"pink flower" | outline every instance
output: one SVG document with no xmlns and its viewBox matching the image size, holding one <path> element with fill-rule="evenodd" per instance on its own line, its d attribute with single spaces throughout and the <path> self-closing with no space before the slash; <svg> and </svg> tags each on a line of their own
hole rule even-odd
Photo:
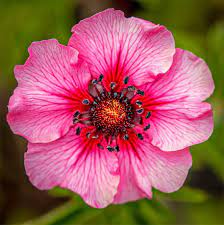
<svg viewBox="0 0 224 225">
<path fill-rule="evenodd" d="M 175 49 L 172 34 L 164 27 L 134 17 L 125 18 L 122 12 L 109 9 L 95 15 L 82 21 L 73 27 L 73 33 L 68 46 L 61 45 L 55 40 L 50 40 L 32 43 L 29 49 L 30 56 L 24 65 L 15 66 L 15 74 L 18 84 L 9 103 L 8 121 L 13 132 L 24 137 L 29 141 L 28 150 L 25 155 L 25 168 L 31 182 L 39 189 L 49 189 L 55 186 L 67 188 L 81 195 L 88 204 L 94 207 L 104 207 L 112 203 L 122 203 L 143 198 L 152 198 L 152 187 L 164 192 L 173 192 L 180 188 L 184 182 L 192 163 L 189 146 L 200 143 L 208 139 L 213 129 L 213 122 L 211 105 L 203 101 L 213 93 L 214 86 L 211 74 L 205 62 L 190 52 L 179 49 Z"/>
</svg>

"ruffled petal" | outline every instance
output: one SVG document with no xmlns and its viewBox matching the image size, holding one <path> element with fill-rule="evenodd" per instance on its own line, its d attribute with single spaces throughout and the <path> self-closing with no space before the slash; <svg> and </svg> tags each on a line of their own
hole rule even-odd
<svg viewBox="0 0 224 225">
<path fill-rule="evenodd" d="M 160 74 L 156 79 L 154 83 L 150 86 L 150 90 L 151 100 L 154 100 L 154 102 L 170 102 L 179 100 L 184 101 L 188 101 L 199 102 L 203 101 L 209 97 L 213 93 L 214 89 L 214 84 L 211 73 L 207 65 L 203 60 L 196 56 L 192 53 L 188 51 L 180 49 L 176 49 L 176 51 L 173 62 L 172 66 L 166 74 Z"/>
<path fill-rule="evenodd" d="M 14 133 L 18 134 L 26 138 L 31 142 L 50 142 L 62 136 L 68 132 L 69 128 L 72 124 L 72 116 L 75 110 L 84 108 L 81 103 L 82 99 L 89 98 L 89 96 L 85 89 L 87 90 L 87 83 L 91 77 L 87 67 L 84 63 L 78 62 L 78 52 L 72 48 L 61 45 L 55 39 L 32 43 L 29 49 L 30 55 L 25 64 L 21 65 L 15 67 L 15 75 L 18 82 L 18 86 L 15 90 L 13 95 L 10 99 L 8 109 L 9 107 L 9 112 L 7 118 L 10 126 Z"/>
<path fill-rule="evenodd" d="M 131 140 L 127 142 L 122 141 L 120 144 L 121 150 L 125 156 L 124 170 L 129 171 L 134 171 L 127 177 L 122 178 L 122 172 L 120 181 L 124 180 L 129 181 L 128 185 L 123 185 L 121 182 L 119 185 L 118 191 L 120 191 L 120 196 L 122 196 L 122 192 L 126 192 L 126 189 L 130 190 L 134 190 L 134 192 L 129 192 L 130 195 L 138 190 L 138 195 L 134 196 L 140 198 L 145 197 L 152 198 L 151 187 L 153 187 L 163 192 L 173 192 L 179 189 L 183 184 L 187 176 L 189 170 L 192 164 L 192 160 L 191 155 L 188 149 L 172 152 L 164 152 L 150 144 L 150 140 L 148 139 L 147 135 L 144 135 L 144 141 L 138 140 L 132 136 Z M 126 199 L 129 200 L 130 196 L 126 195 Z M 132 188 L 128 187 L 129 184 Z"/>
<path fill-rule="evenodd" d="M 127 202 L 134 201 L 147 197 L 150 198 L 152 197 L 151 188 L 151 184 L 149 183 L 146 184 L 147 188 L 147 192 L 143 191 L 138 185 L 137 179 L 135 175 L 135 172 L 132 165 L 135 163 L 138 163 L 138 159 L 136 159 L 136 155 L 134 154 L 133 153 L 131 147 L 130 149 L 126 149 L 127 146 L 123 145 L 119 146 L 122 147 L 122 151 L 119 152 L 117 156 L 118 156 L 120 172 L 120 180 L 118 188 L 117 193 L 115 196 L 114 201 L 115 204 L 119 204 Z M 141 169 L 138 170 L 138 175 L 141 174 Z"/>
<path fill-rule="evenodd" d="M 122 83 L 124 76 L 127 76 L 138 85 L 151 81 L 153 77 L 159 73 L 163 73 L 167 71 L 171 65 L 175 51 L 174 42 L 172 35 L 165 27 L 141 20 L 133 17 L 129 18 L 125 18 L 123 12 L 112 9 L 108 9 L 89 18 L 83 20 L 72 28 L 73 34 L 68 44 L 78 50 L 81 58 L 89 64 L 92 74 L 97 77 L 101 74 L 105 75 L 106 80 L 105 83 L 107 85 L 111 82 Z"/>
<path fill-rule="evenodd" d="M 160 148 L 165 151 L 172 151 L 177 150 L 196 144 L 206 141 L 211 135 L 213 131 L 213 115 L 210 104 L 206 103 L 201 103 L 193 104 L 195 103 L 182 104 L 180 103 L 178 108 L 157 111 L 152 113 L 152 116 L 150 121 L 150 125 L 149 133 L 152 137 L 152 144 Z"/>
<path fill-rule="evenodd" d="M 116 193 L 119 180 L 118 161 L 116 155 L 107 151 L 97 148 L 94 140 L 87 141 L 84 132 L 77 136 L 74 129 L 71 129 L 65 136 L 53 142 L 45 144 L 29 144 L 27 153 L 25 155 L 25 164 L 26 172 L 31 182 L 39 189 L 49 189 L 55 186 L 60 186 L 64 188 L 67 188 L 81 195 L 88 205 L 99 208 L 105 207 L 113 201 L 114 196 Z"/>
<path fill-rule="evenodd" d="M 140 145 L 138 152 L 140 160 L 139 164 L 134 164 L 135 171 L 138 171 L 138 167 L 143 167 L 145 171 L 144 177 L 142 179 L 141 174 L 135 174 L 138 178 L 140 186 L 144 191 L 145 185 L 145 179 L 149 179 L 150 182 L 153 187 L 163 192 L 173 192 L 178 190 L 183 184 L 187 176 L 189 170 L 192 164 L 192 159 L 190 153 L 187 149 L 174 152 L 164 152 L 157 148 L 151 145 L 145 143 Z M 141 166 L 140 164 L 141 161 Z"/>
<path fill-rule="evenodd" d="M 174 59 L 174 62 L 169 71 L 165 74 L 160 74 L 153 83 L 149 85 L 144 89 L 146 94 L 142 99 L 145 110 L 151 112 L 151 117 L 147 121 L 150 125 L 148 133 L 152 138 L 152 144 L 165 151 L 174 151 L 185 148 L 192 145 L 200 143 L 207 140 L 213 132 L 213 116 L 210 104 L 201 102 L 211 95 L 214 89 L 214 85 L 211 74 L 205 62 L 188 51 L 177 49 Z"/>
</svg>

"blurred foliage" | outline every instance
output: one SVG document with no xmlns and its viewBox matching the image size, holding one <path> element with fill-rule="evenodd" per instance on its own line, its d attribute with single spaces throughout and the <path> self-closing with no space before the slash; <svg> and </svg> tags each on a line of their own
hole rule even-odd
<svg viewBox="0 0 224 225">
<path fill-rule="evenodd" d="M 193 161 L 193 166 L 188 179 L 184 187 L 176 193 L 166 194 L 155 191 L 153 200 L 142 200 L 122 205 L 112 205 L 104 209 L 93 209 L 89 207 L 76 195 L 67 190 L 56 188 L 48 192 L 51 198 L 63 199 L 64 204 L 39 217 L 30 210 L 35 202 L 30 204 L 30 208 L 15 208 L 5 216 L 5 223 L 13 224 L 28 220 L 25 224 L 36 225 L 87 224 L 205 224 L 223 224 L 224 198 L 223 193 L 224 171 L 223 155 L 224 145 L 223 139 L 224 131 L 224 7 L 224 0 L 168 0 L 139 0 L 135 11 L 135 15 L 159 24 L 165 25 L 174 35 L 176 42 L 176 46 L 191 51 L 206 60 L 212 72 L 216 85 L 216 89 L 210 100 L 214 108 L 215 128 L 212 137 L 205 143 L 192 147 Z M 80 3 L 86 2 L 86 9 L 95 4 L 95 11 L 101 1 L 81 1 L 67 0 L 63 1 L 57 0 L 53 1 L 49 0 L 30 1 L 26 0 L 0 0 L 0 26 L 1 30 L 0 41 L 0 84 L 1 102 L 5 103 L 3 107 L 5 112 L 8 99 L 16 84 L 13 74 L 13 68 L 15 64 L 22 64 L 28 55 L 27 48 L 32 41 L 52 38 L 56 38 L 65 45 L 69 39 L 71 27 L 78 21 L 75 12 L 79 12 Z M 4 203 L 7 199 L 0 186 L 0 206 L 4 208 Z M 0 169 L 5 156 L 0 153 Z"/>
<path fill-rule="evenodd" d="M 75 6 L 75 2 L 71 0 L 69 1 L 59 1 L 61 0 L 51 1 L 42 0 L 36 1 L 16 1 L 0 0 L 1 40 L 0 44 L 1 54 L 1 69 L 0 73 L 3 73 L 7 83 L 7 85 L 12 86 L 15 82 L 13 76 L 7 76 L 12 73 L 12 71 L 15 64 L 23 63 L 28 54 L 27 49 L 31 42 L 44 39 L 57 38 L 62 43 L 66 45 L 70 34 L 70 30 L 72 26 L 76 21 L 72 16 Z M 0 85 L 6 85 L 2 81 Z"/>
<path fill-rule="evenodd" d="M 93 209 L 89 207 L 77 196 L 73 193 L 67 190 L 59 188 L 55 188 L 50 191 L 49 190 L 49 194 L 55 196 L 60 197 L 69 196 L 72 200 L 64 205 L 39 218 L 35 220 L 29 221 L 23 225 L 36 225 L 40 224 L 44 225 L 73 224 L 138 224 L 173 224 L 175 220 L 174 213 L 168 207 L 172 202 L 191 203 L 204 203 L 208 199 L 208 195 L 204 192 L 200 190 L 195 189 L 188 187 L 183 187 L 180 191 L 175 193 L 169 194 L 165 194 L 158 191 L 155 191 L 153 200 L 143 200 L 133 203 L 128 203 L 124 205 L 112 205 L 104 209 Z"/>
</svg>

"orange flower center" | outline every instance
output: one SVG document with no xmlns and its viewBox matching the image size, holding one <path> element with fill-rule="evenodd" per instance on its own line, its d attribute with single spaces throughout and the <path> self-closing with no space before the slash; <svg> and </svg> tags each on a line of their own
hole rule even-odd
<svg viewBox="0 0 224 225">
<path fill-rule="evenodd" d="M 123 104 L 125 103 L 119 101 L 119 99 L 110 97 L 107 97 L 107 98 L 99 102 L 99 103 L 95 108 L 93 113 L 92 114 L 92 121 L 95 126 L 107 135 L 109 136 L 114 135 L 116 136 L 118 133 L 122 132 L 125 127 L 129 127 L 130 123 L 130 118 L 128 121 L 128 113 L 130 110 L 130 104 Z"/>
</svg>

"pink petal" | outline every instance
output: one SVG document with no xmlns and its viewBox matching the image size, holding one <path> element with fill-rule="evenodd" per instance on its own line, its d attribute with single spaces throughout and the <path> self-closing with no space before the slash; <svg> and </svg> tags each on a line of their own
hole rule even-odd
<svg viewBox="0 0 224 225">
<path fill-rule="evenodd" d="M 201 59 L 196 56 L 192 53 L 181 49 L 176 49 L 173 63 L 171 67 L 167 73 L 159 75 L 153 85 L 151 85 L 150 90 L 151 98 L 159 102 L 170 102 L 178 100 L 184 100 L 196 102 L 200 102 L 206 99 L 213 93 L 214 89 L 214 84 L 211 73 L 206 63 Z"/>
<path fill-rule="evenodd" d="M 135 163 L 138 163 L 138 159 L 136 159 L 136 155 L 134 155 L 132 150 L 131 148 L 127 149 L 125 148 L 127 147 L 122 147 L 123 150 L 119 152 L 117 156 L 118 156 L 120 172 L 120 182 L 118 188 L 116 196 L 115 194 L 114 202 L 115 204 L 119 204 L 131 201 L 133 201 L 147 197 L 150 198 L 152 197 L 151 188 L 151 184 L 147 182 L 147 192 L 145 193 L 142 189 L 138 187 L 138 184 L 137 179 L 135 175 L 135 172 L 132 165 Z M 137 172 L 141 174 L 141 169 Z"/>
<path fill-rule="evenodd" d="M 125 76 L 129 76 L 137 84 L 141 84 L 150 81 L 153 76 L 167 71 L 171 65 L 173 59 L 173 55 L 175 51 L 174 46 L 174 41 L 171 33 L 163 26 L 153 24 L 137 18 L 125 18 L 122 11 L 112 9 L 108 9 L 91 17 L 83 20 L 72 28 L 73 34 L 68 44 L 79 51 L 80 57 L 90 65 L 91 71 L 94 76 L 98 76 L 102 74 L 110 81 L 120 83 Z"/>
<path fill-rule="evenodd" d="M 113 201 L 114 196 L 116 193 L 119 180 L 118 161 L 116 155 L 107 151 L 97 148 L 95 141 L 86 141 L 85 134 L 81 134 L 81 136 L 77 136 L 74 129 L 71 129 L 65 136 L 53 142 L 45 144 L 29 144 L 27 153 L 25 155 L 25 168 L 31 182 L 39 189 L 49 189 L 55 186 L 60 186 L 64 188 L 67 188 L 81 195 L 88 205 L 99 208 L 105 207 Z"/>
<path fill-rule="evenodd" d="M 132 196 L 136 197 L 132 199 L 145 197 L 152 198 L 151 186 L 164 192 L 172 192 L 178 190 L 183 184 L 187 176 L 189 170 L 192 164 L 192 159 L 190 153 L 188 149 L 172 152 L 164 152 L 150 144 L 149 138 L 145 135 L 144 137 L 144 141 L 133 139 L 128 143 L 123 141 L 121 145 L 123 153 L 120 157 L 120 160 L 124 156 L 122 160 L 125 160 L 124 165 L 123 171 L 132 171 L 127 177 L 125 173 L 121 174 L 120 185 L 119 183 L 118 193 L 115 197 L 115 201 L 119 202 L 124 202 L 126 197 L 126 200 L 130 200 Z M 135 190 L 132 192 L 130 191 L 129 194 L 125 195 L 121 192 L 126 192 L 126 190 L 131 190 Z M 126 183 L 122 183 L 122 179 L 126 181 Z M 128 186 L 131 185 L 132 189 Z"/>
<path fill-rule="evenodd" d="M 211 106 L 207 103 L 200 103 L 211 95 L 214 89 L 214 85 L 211 74 L 205 62 L 188 51 L 177 49 L 173 64 L 169 71 L 165 74 L 160 74 L 152 84 L 148 85 L 145 90 L 146 96 L 143 100 L 145 109 L 151 112 L 152 116 L 147 121 L 151 126 L 148 132 L 152 139 L 152 144 L 165 151 L 173 151 L 185 148 L 192 145 L 200 143 L 207 140 L 213 132 L 213 118 Z"/>
<path fill-rule="evenodd" d="M 81 102 L 83 98 L 90 97 L 84 90 L 87 89 L 87 80 L 91 78 L 85 65 L 77 62 L 78 60 L 78 52 L 72 48 L 61 45 L 55 40 L 50 40 L 32 43 L 29 49 L 30 56 L 24 65 L 15 66 L 15 75 L 18 82 L 18 86 L 15 91 L 9 102 L 9 112 L 7 118 L 13 132 L 25 137 L 31 142 L 47 142 L 52 141 L 66 134 L 72 124 L 72 115 L 77 108 L 82 108 Z"/>
<path fill-rule="evenodd" d="M 213 116 L 210 104 L 206 103 L 180 103 L 172 108 L 157 111 L 152 113 L 151 122 L 150 121 L 151 126 L 149 132 L 152 137 L 152 144 L 160 148 L 165 151 L 172 151 L 177 150 L 196 144 L 206 141 L 212 133 L 213 129 Z"/>
<path fill-rule="evenodd" d="M 139 170 L 139 167 L 142 167 L 142 172 L 144 169 L 145 173 L 142 178 L 142 174 L 135 174 L 138 178 L 140 187 L 144 190 L 146 181 L 144 181 L 148 179 L 152 186 L 157 189 L 163 192 L 173 192 L 179 189 L 183 184 L 187 176 L 189 170 L 192 164 L 192 159 L 190 153 L 187 149 L 174 152 L 164 152 L 153 146 L 149 144 L 145 140 L 144 144 L 139 145 L 138 153 L 140 160 L 138 164 L 133 164 L 134 170 L 137 171 Z"/>
</svg>

